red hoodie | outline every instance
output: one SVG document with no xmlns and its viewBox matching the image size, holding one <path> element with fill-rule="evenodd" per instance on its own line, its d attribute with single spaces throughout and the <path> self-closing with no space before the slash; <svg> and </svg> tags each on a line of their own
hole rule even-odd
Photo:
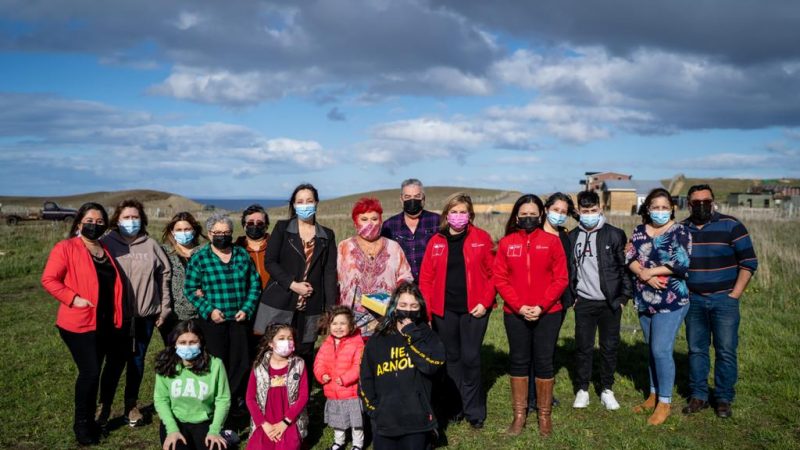
<svg viewBox="0 0 800 450">
<path fill-rule="evenodd" d="M 84 298 L 97 305 L 99 292 L 99 284 L 94 264 L 91 255 L 79 236 L 58 242 L 51 251 L 41 278 L 42 285 L 51 295 L 61 302 L 57 316 L 56 325 L 64 330 L 77 333 L 84 333 L 96 330 L 96 307 L 75 308 L 71 306 L 73 299 L 77 296 Z M 123 291 L 120 274 L 114 259 L 110 255 L 107 248 L 102 245 L 116 273 L 114 292 L 114 326 L 121 329 L 123 320 Z"/>
<path fill-rule="evenodd" d="M 503 299 L 505 312 L 519 314 L 519 309 L 523 306 L 540 306 L 545 314 L 553 313 L 561 310 L 560 296 L 568 285 L 568 276 L 566 258 L 559 236 L 552 235 L 538 228 L 529 234 L 522 230 L 506 236 L 500 240 L 493 270 L 495 286 Z"/>
<path fill-rule="evenodd" d="M 463 248 L 464 260 L 466 270 L 467 304 L 467 310 L 471 311 L 478 303 L 489 309 L 495 305 L 496 292 L 492 281 L 492 270 L 494 255 L 494 244 L 489 234 L 485 231 L 472 225 L 468 225 Z M 445 292 L 448 252 L 448 242 L 446 237 L 438 233 L 429 240 L 420 270 L 419 281 L 420 290 L 426 302 L 430 316 L 434 315 L 444 317 Z"/>
<path fill-rule="evenodd" d="M 359 331 L 340 339 L 338 345 L 334 345 L 334 337 L 330 335 L 324 340 L 317 353 L 313 367 L 314 374 L 319 383 L 323 385 L 323 390 L 326 398 L 338 400 L 358 398 L 358 385 L 361 359 L 365 345 Z M 327 384 L 323 382 L 322 378 L 327 373 L 331 379 Z M 336 378 L 341 378 L 342 382 L 341 386 L 336 383 Z"/>
</svg>

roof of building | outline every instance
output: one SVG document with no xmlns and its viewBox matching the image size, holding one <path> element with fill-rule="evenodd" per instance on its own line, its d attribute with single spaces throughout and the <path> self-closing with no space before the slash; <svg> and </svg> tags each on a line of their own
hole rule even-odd
<svg viewBox="0 0 800 450">
<path fill-rule="evenodd" d="M 603 190 L 608 191 L 634 191 L 641 194 L 648 193 L 654 189 L 659 188 L 664 188 L 664 185 L 659 180 L 608 180 L 603 183 Z"/>
</svg>

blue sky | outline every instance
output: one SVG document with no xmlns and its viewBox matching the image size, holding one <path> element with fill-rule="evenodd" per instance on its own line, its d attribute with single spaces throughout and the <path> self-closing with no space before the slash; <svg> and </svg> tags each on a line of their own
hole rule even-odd
<svg viewBox="0 0 800 450">
<path fill-rule="evenodd" d="M 637 0 L 597 0 L 590 9 L 578 0 L 497 1 L 355 0 L 286 1 L 121 1 L 104 3 L 79 0 L 57 3 L 26 0 L 2 2 L 0 11 L 0 195 L 49 195 L 136 188 L 167 190 L 194 197 L 283 198 L 300 182 L 313 182 L 325 197 L 397 186 L 404 178 L 415 177 L 430 185 L 462 185 L 538 192 L 575 191 L 584 171 L 620 171 L 643 180 L 674 176 L 772 178 L 800 176 L 800 33 L 792 18 L 800 14 L 797 2 L 740 2 L 679 0 L 648 6 Z M 743 32 L 743 22 L 758 33 Z"/>
</svg>

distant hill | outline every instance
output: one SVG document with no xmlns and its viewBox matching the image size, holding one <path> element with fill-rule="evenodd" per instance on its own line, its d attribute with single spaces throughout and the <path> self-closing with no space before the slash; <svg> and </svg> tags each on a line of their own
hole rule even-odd
<svg viewBox="0 0 800 450">
<path fill-rule="evenodd" d="M 714 191 L 715 197 L 721 201 L 725 201 L 730 193 L 737 192 L 745 192 L 752 187 L 764 184 L 769 184 L 793 186 L 800 186 L 800 179 L 771 179 L 767 180 L 755 179 L 715 178 L 687 178 L 675 177 L 678 183 L 682 182 L 678 189 L 672 191 L 672 195 L 678 195 L 685 196 L 691 186 L 699 184 L 709 184 Z M 669 186 L 672 180 L 666 179 L 662 181 L 665 186 Z"/>
<path fill-rule="evenodd" d="M 165 211 L 202 211 L 203 205 L 184 197 L 172 193 L 150 190 L 124 190 L 126 191 L 95 192 L 65 196 L 48 196 L 44 197 L 34 196 L 25 197 L 7 196 L 0 196 L 0 201 L 3 205 L 3 210 L 24 209 L 40 209 L 44 201 L 53 201 L 63 207 L 78 209 L 84 203 L 91 201 L 99 203 L 109 208 L 113 208 L 117 204 L 123 200 L 133 198 L 142 202 L 147 210 L 158 209 Z"/>
</svg>

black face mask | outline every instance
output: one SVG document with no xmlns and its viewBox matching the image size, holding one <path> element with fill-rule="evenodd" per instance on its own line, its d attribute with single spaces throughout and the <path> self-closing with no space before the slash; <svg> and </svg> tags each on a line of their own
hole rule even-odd
<svg viewBox="0 0 800 450">
<path fill-rule="evenodd" d="M 218 236 L 212 236 L 212 245 L 219 250 L 225 250 L 229 249 L 232 245 L 232 235 L 222 235 Z"/>
<path fill-rule="evenodd" d="M 410 199 L 403 201 L 403 211 L 407 214 L 413 216 L 417 215 L 422 211 L 423 207 L 423 201 L 420 199 Z"/>
<path fill-rule="evenodd" d="M 245 226 L 245 233 L 248 238 L 255 240 L 259 240 L 263 238 L 266 234 L 266 224 L 262 225 Z"/>
<path fill-rule="evenodd" d="M 80 235 L 92 241 L 96 241 L 103 236 L 107 229 L 107 226 L 94 223 L 85 223 L 81 225 Z"/>
<path fill-rule="evenodd" d="M 713 212 L 713 204 L 708 204 L 701 203 L 697 204 L 691 204 L 691 213 L 690 218 L 693 223 L 698 224 L 702 224 L 707 223 L 711 219 Z"/>
<path fill-rule="evenodd" d="M 417 323 L 421 320 L 421 314 L 420 310 L 413 311 L 409 310 L 401 310 L 397 309 L 399 310 L 395 310 L 395 317 L 398 322 L 408 319 L 412 320 L 412 322 Z"/>
<path fill-rule="evenodd" d="M 533 231 L 540 226 L 540 218 L 532 216 L 525 216 L 523 217 L 517 217 L 517 224 L 519 228 L 529 233 Z"/>
</svg>

